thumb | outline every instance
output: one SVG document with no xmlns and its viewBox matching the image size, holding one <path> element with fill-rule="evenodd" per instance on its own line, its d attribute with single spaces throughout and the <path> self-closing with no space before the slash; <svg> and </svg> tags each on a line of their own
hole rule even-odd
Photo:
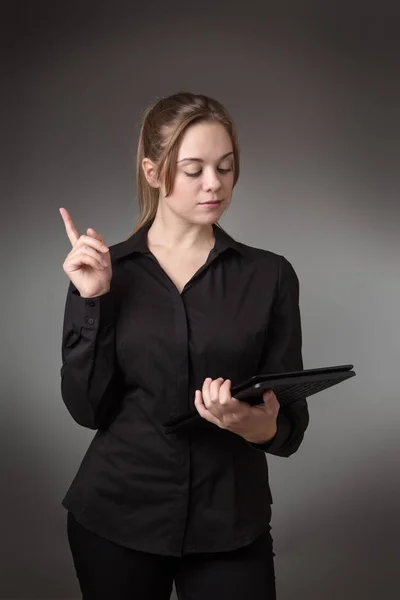
<svg viewBox="0 0 400 600">
<path fill-rule="evenodd" d="M 268 390 L 263 393 L 263 398 L 264 404 L 268 404 L 269 400 L 272 398 L 272 394 L 273 394 L 272 390 Z"/>
<path fill-rule="evenodd" d="M 92 228 L 88 228 L 86 234 L 104 243 L 104 238 L 97 232 Z"/>
<path fill-rule="evenodd" d="M 273 394 L 272 390 L 267 390 L 267 391 L 263 393 L 263 398 L 264 406 L 266 410 L 267 414 L 272 414 L 273 410 L 271 406 L 270 402 L 272 398 Z"/>
</svg>

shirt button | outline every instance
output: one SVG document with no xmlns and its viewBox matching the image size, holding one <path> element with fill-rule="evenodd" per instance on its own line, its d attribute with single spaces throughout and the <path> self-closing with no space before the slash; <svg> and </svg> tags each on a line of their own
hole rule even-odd
<svg viewBox="0 0 400 600">
<path fill-rule="evenodd" d="M 87 299 L 86 302 L 89 306 L 94 307 L 96 303 L 95 302 L 95 301 L 91 299 Z"/>
<path fill-rule="evenodd" d="M 94 319 L 90 317 L 86 317 L 85 319 L 86 321 L 89 325 L 93 325 L 95 323 L 95 319 Z"/>
</svg>

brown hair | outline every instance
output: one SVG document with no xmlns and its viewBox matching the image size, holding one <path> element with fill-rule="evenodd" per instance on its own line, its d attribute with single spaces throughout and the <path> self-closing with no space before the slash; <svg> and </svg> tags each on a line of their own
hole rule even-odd
<svg viewBox="0 0 400 600">
<path fill-rule="evenodd" d="M 139 135 L 136 168 L 138 204 L 140 212 L 139 219 L 131 235 L 155 218 L 158 205 L 159 189 L 152 187 L 147 181 L 142 168 L 142 160 L 146 157 L 151 159 L 156 165 L 156 176 L 164 175 L 165 179 L 166 195 L 171 193 L 176 172 L 176 164 L 180 143 L 186 130 L 190 125 L 204 121 L 220 123 L 225 127 L 232 141 L 234 161 L 234 186 L 239 177 L 239 152 L 237 132 L 232 119 L 223 105 L 216 100 L 204 95 L 198 95 L 187 92 L 180 92 L 168 97 L 159 99 L 156 103 L 145 109 Z"/>
</svg>

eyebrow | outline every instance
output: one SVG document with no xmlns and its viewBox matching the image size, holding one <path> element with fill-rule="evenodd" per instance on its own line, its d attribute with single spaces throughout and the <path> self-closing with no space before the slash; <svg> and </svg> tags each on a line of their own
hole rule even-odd
<svg viewBox="0 0 400 600">
<path fill-rule="evenodd" d="M 200 162 L 200 163 L 204 162 L 203 159 L 193 157 L 189 157 L 179 160 L 178 163 L 180 163 L 185 161 Z M 223 155 L 219 160 L 221 160 L 227 157 L 232 154 L 233 154 L 233 151 L 232 151 Z"/>
</svg>

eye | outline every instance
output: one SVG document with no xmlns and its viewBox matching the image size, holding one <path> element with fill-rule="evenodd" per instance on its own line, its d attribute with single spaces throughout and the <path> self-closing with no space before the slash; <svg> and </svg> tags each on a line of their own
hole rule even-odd
<svg viewBox="0 0 400 600">
<path fill-rule="evenodd" d="M 189 177 L 198 177 L 201 173 L 201 171 L 194 173 L 189 173 L 185 172 L 185 174 Z"/>
<path fill-rule="evenodd" d="M 189 177 L 198 177 L 201 175 L 202 171 L 201 170 L 195 173 L 189 173 L 185 172 L 185 174 Z M 232 171 L 233 170 L 232 168 L 224 169 L 219 168 L 218 171 L 222 174 L 226 174 Z"/>
</svg>

